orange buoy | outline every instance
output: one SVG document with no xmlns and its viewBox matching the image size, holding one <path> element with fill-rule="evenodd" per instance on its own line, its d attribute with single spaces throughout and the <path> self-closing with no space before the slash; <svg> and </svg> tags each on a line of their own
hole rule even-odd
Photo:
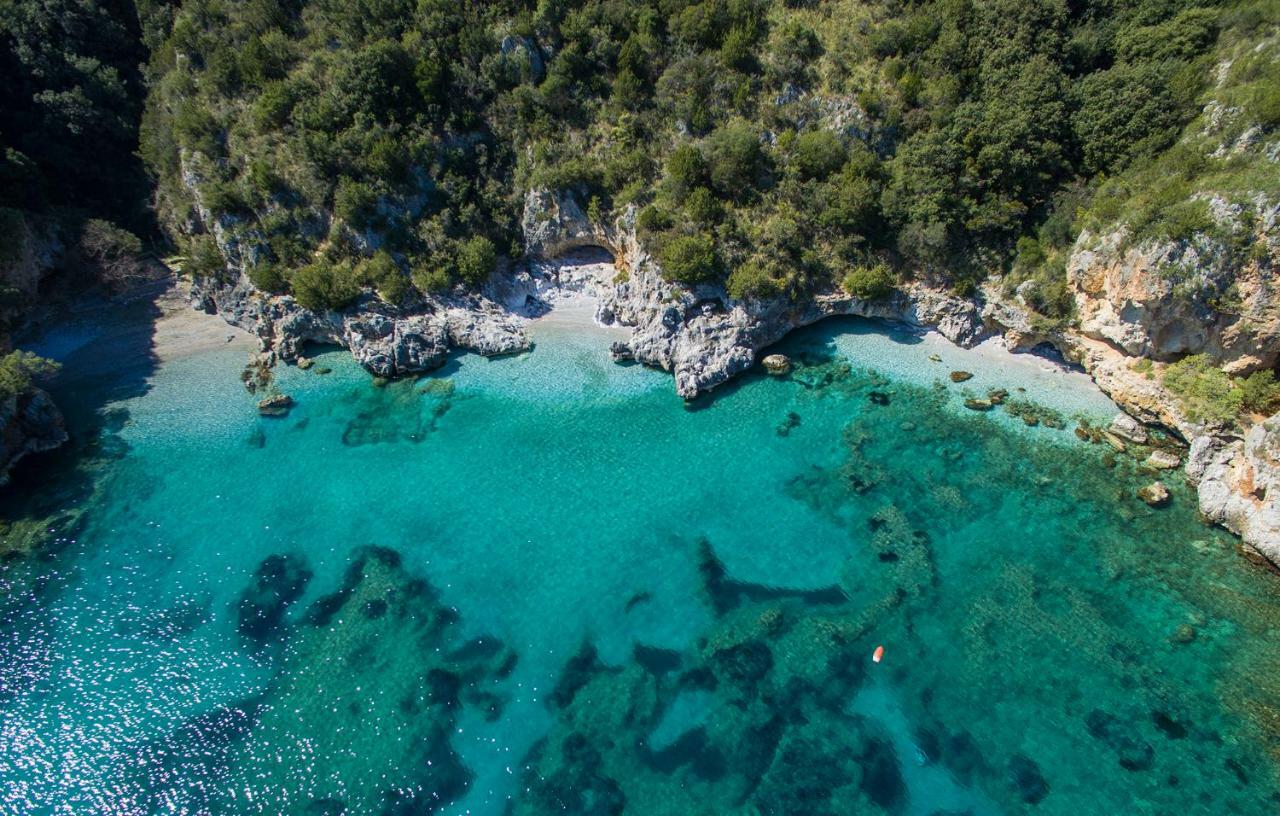
<svg viewBox="0 0 1280 816">
<path fill-rule="evenodd" d="M 883 645 L 878 645 L 873 653 L 873 662 L 877 663 L 881 662 L 885 651 Z"/>
</svg>

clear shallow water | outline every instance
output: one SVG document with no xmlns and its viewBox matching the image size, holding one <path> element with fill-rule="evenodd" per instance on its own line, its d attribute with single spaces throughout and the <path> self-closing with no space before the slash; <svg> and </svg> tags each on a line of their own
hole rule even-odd
<svg viewBox="0 0 1280 816">
<path fill-rule="evenodd" d="M 1231 539 L 1198 523 L 1187 490 L 1165 511 L 1150 510 L 1132 495 L 1146 477 L 1069 433 L 962 408 L 961 397 L 999 386 L 1074 414 L 1109 417 L 1107 400 L 1020 369 L 997 372 L 930 341 L 852 321 L 827 323 L 794 336 L 783 349 L 805 362 L 790 379 L 747 378 L 696 411 L 680 404 L 665 374 L 606 362 L 607 337 L 545 330 L 534 353 L 503 361 L 461 357 L 434 377 L 375 388 L 344 352 L 320 355 L 330 375 L 281 368 L 277 382 L 299 402 L 287 419 L 261 420 L 237 379 L 242 354 L 211 353 L 167 363 L 139 390 L 107 403 L 101 440 L 59 478 L 93 486 L 66 495 L 81 513 L 57 517 L 57 541 L 40 556 L 6 564 L 0 614 L 0 813 L 903 813 L 1275 813 L 1280 695 L 1277 582 L 1236 556 Z M 979 376 L 954 386 L 945 374 L 964 366 Z"/>
</svg>

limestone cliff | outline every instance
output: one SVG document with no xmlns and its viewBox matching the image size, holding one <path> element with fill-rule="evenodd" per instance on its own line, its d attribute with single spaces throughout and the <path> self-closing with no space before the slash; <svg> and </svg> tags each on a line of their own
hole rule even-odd
<svg viewBox="0 0 1280 816">
<path fill-rule="evenodd" d="M 1124 228 L 1098 236 L 1082 233 L 1068 262 L 1067 274 L 1076 298 L 1081 335 L 1110 343 L 1129 356 L 1169 362 L 1188 354 L 1208 353 L 1230 374 L 1245 374 L 1257 369 L 1274 367 L 1280 357 L 1280 283 L 1274 279 L 1271 258 L 1280 256 L 1280 205 L 1259 194 L 1254 200 L 1250 219 L 1241 206 L 1216 197 L 1209 201 L 1220 234 L 1201 233 L 1188 240 L 1133 242 Z"/>
</svg>

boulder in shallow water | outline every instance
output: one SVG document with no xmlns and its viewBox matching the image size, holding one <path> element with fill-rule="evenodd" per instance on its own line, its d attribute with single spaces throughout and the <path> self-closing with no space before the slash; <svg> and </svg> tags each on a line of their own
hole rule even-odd
<svg viewBox="0 0 1280 816">
<path fill-rule="evenodd" d="M 1102 439 L 1118 453 L 1126 452 L 1127 446 L 1124 440 L 1109 431 L 1102 432 Z"/>
<path fill-rule="evenodd" d="M 308 370 L 314 366 L 314 360 L 306 357 L 299 357 L 296 362 L 296 366 L 301 370 Z"/>
<path fill-rule="evenodd" d="M 1124 440 L 1139 444 L 1145 444 L 1148 440 L 1149 436 L 1144 426 L 1134 418 L 1123 412 L 1115 416 L 1108 428 L 1108 432 Z"/>
<path fill-rule="evenodd" d="M 1150 468 L 1158 470 L 1165 470 L 1177 468 L 1181 465 L 1181 458 L 1177 453 L 1167 450 L 1154 450 L 1145 461 L 1144 465 Z"/>
<path fill-rule="evenodd" d="M 966 408 L 971 410 L 984 412 L 992 410 L 994 405 L 990 399 L 967 398 L 964 403 Z"/>
<path fill-rule="evenodd" d="M 286 394 L 276 394 L 260 400 L 257 407 L 260 415 L 268 417 L 283 417 L 287 415 L 294 404 L 292 397 Z"/>
<path fill-rule="evenodd" d="M 1138 497 L 1152 507 L 1163 507 L 1169 504 L 1171 496 L 1166 486 L 1161 481 L 1156 481 L 1138 490 Z"/>
<path fill-rule="evenodd" d="M 767 372 L 771 375 L 776 376 L 784 376 L 790 372 L 792 365 L 791 361 L 786 355 L 780 354 L 772 354 L 765 356 L 762 360 L 762 364 Z"/>
<path fill-rule="evenodd" d="M 953 383 L 962 383 L 971 379 L 974 375 L 970 372 L 961 370 L 955 370 L 950 373 L 949 377 Z"/>
</svg>

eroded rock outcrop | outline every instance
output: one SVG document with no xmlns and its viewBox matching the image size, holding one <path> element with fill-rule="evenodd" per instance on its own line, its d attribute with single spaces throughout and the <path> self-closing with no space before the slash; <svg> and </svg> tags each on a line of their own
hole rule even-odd
<svg viewBox="0 0 1280 816">
<path fill-rule="evenodd" d="M 68 439 L 63 416 L 47 393 L 37 388 L 32 388 L 19 395 L 0 403 L 0 486 L 8 483 L 10 469 L 19 461 L 29 455 L 54 449 L 65 443 Z"/>
<path fill-rule="evenodd" d="M 1206 435 L 1196 438 L 1192 443 L 1187 465 L 1188 477 L 1197 483 L 1200 510 L 1208 518 L 1239 534 L 1243 542 L 1268 558 L 1272 563 L 1280 564 L 1280 414 L 1250 428 L 1242 439 Z"/>
<path fill-rule="evenodd" d="M 800 304 L 788 300 L 736 301 L 719 286 L 682 287 L 666 280 L 636 234 L 634 208 L 627 210 L 612 226 L 593 226 L 570 196 L 540 191 L 527 195 L 522 221 L 527 249 L 533 254 L 552 255 L 585 246 L 598 246 L 610 250 L 623 273 L 614 281 L 597 285 L 592 293 L 600 300 L 596 318 L 602 323 L 632 327 L 630 340 L 615 345 L 614 358 L 633 360 L 672 372 L 677 392 L 688 400 L 712 389 L 754 365 L 760 350 L 776 342 L 792 330 L 838 314 L 890 319 L 935 328 L 958 344 L 969 345 L 982 336 L 984 324 L 978 304 L 921 286 L 909 287 L 883 300 L 865 301 L 838 291 L 820 294 Z"/>
<path fill-rule="evenodd" d="M 1249 214 L 1242 206 L 1215 197 L 1205 200 L 1218 228 L 1213 234 L 1201 233 L 1188 240 L 1135 242 L 1124 229 L 1097 236 L 1085 232 L 1080 236 L 1066 266 L 1080 318 L 1080 333 L 1089 338 L 1106 341 L 1131 356 L 1169 362 L 1187 354 L 1208 353 L 1230 373 L 1241 374 L 1274 366 L 1280 358 L 1280 295 L 1267 257 L 1280 252 L 1280 205 L 1258 195 Z M 1266 253 L 1240 249 L 1245 246 L 1262 248 Z"/>
</svg>

